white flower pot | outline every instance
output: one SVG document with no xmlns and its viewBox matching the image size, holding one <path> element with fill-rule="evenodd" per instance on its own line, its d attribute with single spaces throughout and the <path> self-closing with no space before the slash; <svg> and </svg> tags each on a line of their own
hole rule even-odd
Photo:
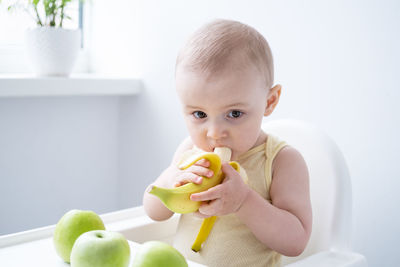
<svg viewBox="0 0 400 267">
<path fill-rule="evenodd" d="M 30 59 L 33 70 L 38 76 L 67 76 L 71 73 L 77 58 L 80 48 L 80 41 L 81 37 L 80 30 L 72 30 L 60 28 L 46 27 L 38 27 L 40 28 L 31 29 L 26 31 L 26 46 L 28 55 Z"/>
</svg>

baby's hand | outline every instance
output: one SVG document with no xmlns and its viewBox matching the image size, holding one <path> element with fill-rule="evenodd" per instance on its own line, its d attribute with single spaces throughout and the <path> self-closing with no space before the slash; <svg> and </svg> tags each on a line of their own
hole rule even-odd
<svg viewBox="0 0 400 267">
<path fill-rule="evenodd" d="M 180 171 L 176 178 L 177 178 L 177 182 L 175 182 L 174 186 L 176 187 L 184 185 L 184 184 L 192 182 L 192 183 L 201 184 L 203 180 L 203 176 L 209 178 L 213 177 L 214 174 L 212 170 L 211 170 L 207 168 L 211 166 L 209 161 L 205 159 L 201 159 L 194 164 L 188 168 Z"/>
<path fill-rule="evenodd" d="M 200 217 L 204 218 L 217 215 L 219 216 L 229 214 L 238 211 L 251 189 L 244 183 L 242 178 L 236 170 L 228 163 L 223 163 L 222 170 L 225 175 L 225 177 L 222 183 L 203 192 L 197 193 L 191 195 L 191 200 L 196 201 L 204 201 L 197 212 L 195 214 Z"/>
</svg>

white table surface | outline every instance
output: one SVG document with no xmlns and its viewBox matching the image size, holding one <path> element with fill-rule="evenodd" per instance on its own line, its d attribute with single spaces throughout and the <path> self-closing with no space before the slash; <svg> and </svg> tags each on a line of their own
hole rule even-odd
<svg viewBox="0 0 400 267">
<path fill-rule="evenodd" d="M 0 267 L 23 267 L 27 266 L 32 267 L 66 267 L 71 266 L 64 262 L 57 254 L 54 247 L 52 237 L 43 239 L 27 242 L 12 246 L 3 248 L 0 248 Z M 131 248 L 131 260 L 132 260 L 140 244 L 128 240 Z M 188 265 L 191 267 L 197 267 L 204 266 L 193 262 L 188 261 Z"/>
</svg>

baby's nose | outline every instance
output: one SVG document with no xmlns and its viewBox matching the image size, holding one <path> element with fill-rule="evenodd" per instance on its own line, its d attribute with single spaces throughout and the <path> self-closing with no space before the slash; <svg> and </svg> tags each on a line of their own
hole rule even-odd
<svg viewBox="0 0 400 267">
<path fill-rule="evenodd" d="M 216 140 L 221 139 L 227 136 L 227 132 L 223 125 L 219 123 L 212 123 L 214 124 L 210 124 L 207 130 L 207 137 Z"/>
</svg>

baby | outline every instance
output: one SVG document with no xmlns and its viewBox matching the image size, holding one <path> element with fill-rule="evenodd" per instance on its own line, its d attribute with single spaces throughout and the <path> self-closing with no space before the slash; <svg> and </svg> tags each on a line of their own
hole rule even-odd
<svg viewBox="0 0 400 267">
<path fill-rule="evenodd" d="M 227 20 L 216 20 L 200 28 L 189 40 L 178 55 L 176 66 L 176 89 L 183 108 L 183 114 L 190 136 L 183 141 L 177 149 L 171 164 L 153 183 L 158 186 L 170 188 L 179 186 L 189 182 L 201 184 L 204 179 L 212 179 L 213 174 L 209 167 L 211 163 L 204 159 L 200 160 L 186 170 L 181 170 L 177 167 L 187 155 L 204 151 L 212 151 L 217 147 L 229 147 L 232 151 L 232 160 L 236 161 L 247 171 L 247 181 L 227 163 L 223 163 L 222 168 L 225 177 L 222 183 L 206 191 L 190 195 L 192 201 L 203 201 L 197 212 L 181 215 L 174 243 L 175 247 L 188 259 L 210 266 L 279 266 L 281 255 L 296 256 L 302 253 L 310 237 L 312 221 L 312 215 L 309 191 L 308 171 L 304 160 L 298 151 L 277 138 L 262 131 L 261 126 L 263 117 L 270 115 L 278 103 L 281 92 L 281 85 L 273 85 L 273 60 L 269 46 L 264 37 L 253 28 L 239 22 Z M 156 196 L 144 193 L 144 207 L 149 217 L 155 220 L 166 220 L 173 215 Z M 198 253 L 192 251 L 191 246 L 200 228 L 202 219 L 211 216 L 218 216 L 209 236 Z"/>
</svg>

